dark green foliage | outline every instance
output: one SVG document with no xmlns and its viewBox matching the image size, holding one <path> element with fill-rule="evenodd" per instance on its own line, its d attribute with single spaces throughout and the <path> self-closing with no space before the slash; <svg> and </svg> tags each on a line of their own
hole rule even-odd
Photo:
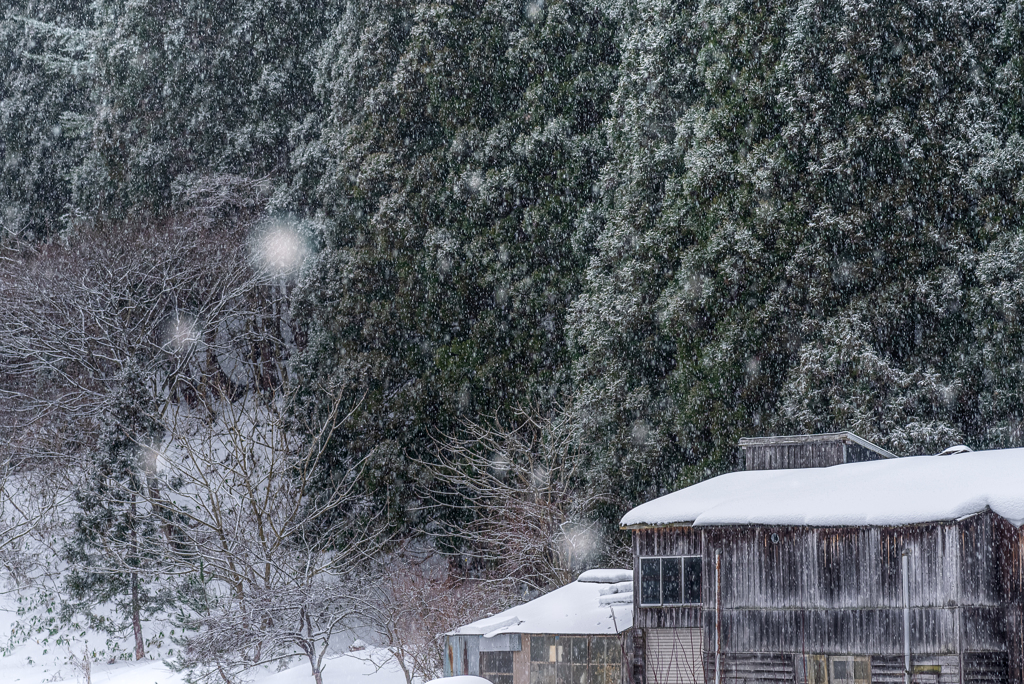
<svg viewBox="0 0 1024 684">
<path fill-rule="evenodd" d="M 531 14 L 520 2 L 462 0 L 441 3 L 363 5 L 351 11 L 325 50 L 321 73 L 323 90 L 338 118 L 326 121 L 320 138 L 307 150 L 308 167 L 320 170 L 318 190 L 328 218 L 318 239 L 321 250 L 305 283 L 300 313 L 311 334 L 302 369 L 309 384 L 334 376 L 351 383 L 356 415 L 337 440 L 338 459 L 354 459 L 370 454 L 368 488 L 398 516 L 404 516 L 416 459 L 429 458 L 435 438 L 456 432 L 459 417 L 506 414 L 516 404 L 546 406 L 569 395 L 564 318 L 569 301 L 578 290 L 585 254 L 573 239 L 606 153 L 599 127 L 613 84 L 616 56 L 612 21 L 586 2 L 553 2 Z"/>
<path fill-rule="evenodd" d="M 6 231 L 44 236 L 83 221 L 141 222 L 188 218 L 188 207 L 274 206 L 307 218 L 315 253 L 297 297 L 299 413 L 324 416 L 339 385 L 353 415 L 334 436 L 332 456 L 339 473 L 366 457 L 361 492 L 395 521 L 412 521 L 419 461 L 430 459 L 438 437 L 458 433 L 462 419 L 505 418 L 519 405 L 542 414 L 569 403 L 581 417 L 591 490 L 615 495 L 604 514 L 612 522 L 622 507 L 733 466 L 736 438 L 764 433 L 850 429 L 900 453 L 933 452 L 960 440 L 977 447 L 1020 444 L 1024 366 L 1022 202 L 1024 198 L 1024 8 L 1017 0 L 988 3 L 843 3 L 836 0 L 631 0 L 626 2 L 487 0 L 256 0 L 107 0 L 87 5 L 8 3 L 0 33 L 0 126 L 0 195 Z"/>
<path fill-rule="evenodd" d="M 1016 320 L 1006 310 L 1020 274 L 1016 264 L 1021 172 L 1014 89 L 1020 60 L 1009 47 L 1021 23 L 1015 6 L 874 3 L 856 7 L 838 2 L 642 3 L 628 29 L 612 130 L 615 158 L 605 171 L 606 219 L 588 275 L 588 289 L 575 305 L 572 331 L 581 353 L 576 365 L 580 396 L 590 410 L 592 440 L 614 482 L 621 475 L 630 503 L 732 465 L 736 438 L 769 432 L 852 430 L 904 454 L 934 451 L 964 439 L 977 446 L 1017 443 L 1020 403 L 1002 377 L 1017 365 Z"/>
<path fill-rule="evenodd" d="M 96 80 L 102 84 L 87 185 L 89 210 L 114 219 L 163 218 L 171 209 L 175 195 L 230 193 L 239 178 L 287 182 L 291 127 L 302 121 L 313 107 L 313 55 L 334 20 L 335 2 L 202 0 L 126 2 L 119 0 L 97 2 Z"/>
<path fill-rule="evenodd" d="M 64 227 L 72 210 L 76 171 L 88 149 L 87 143 L 94 103 L 89 68 L 92 15 L 90 2 L 71 0 L 39 3 L 15 1 L 2 3 L 0 13 L 0 234 L 45 237 Z"/>
<path fill-rule="evenodd" d="M 74 603 L 67 608 L 91 615 L 94 608 L 111 602 L 120 618 L 135 624 L 138 644 L 138 620 L 143 613 L 156 609 L 160 604 L 158 549 L 161 519 L 148 502 L 153 500 L 151 479 L 162 430 L 153 417 L 155 405 L 151 397 L 151 388 L 137 366 L 130 365 L 117 377 L 118 386 L 110 398 L 102 436 L 96 450 L 89 459 L 80 484 L 72 493 L 77 509 L 73 517 L 73 534 L 65 543 L 62 556 L 69 564 L 65 584 Z M 98 627 L 120 632 L 126 625 L 98 619 Z"/>
</svg>

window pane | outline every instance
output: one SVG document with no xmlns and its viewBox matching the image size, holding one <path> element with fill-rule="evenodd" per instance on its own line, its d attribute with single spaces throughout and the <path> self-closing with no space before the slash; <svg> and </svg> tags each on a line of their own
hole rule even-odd
<svg viewBox="0 0 1024 684">
<path fill-rule="evenodd" d="M 617 665 L 596 665 L 592 667 L 592 676 L 590 684 L 620 684 L 619 679 L 621 672 Z"/>
<path fill-rule="evenodd" d="M 512 652 L 508 651 L 498 651 L 494 652 L 482 652 L 480 655 L 480 671 L 482 676 L 490 679 L 487 674 L 512 674 L 513 670 L 513 661 Z M 495 684 L 499 684 L 492 679 L 490 680 Z"/>
<path fill-rule="evenodd" d="M 605 662 L 606 654 L 606 643 L 607 639 L 599 637 L 592 637 L 590 644 L 590 662 L 596 664 Z"/>
<path fill-rule="evenodd" d="M 832 662 L 832 676 L 833 681 L 845 681 L 853 679 L 851 669 L 847 660 L 834 659 Z"/>
<path fill-rule="evenodd" d="M 810 684 L 827 684 L 828 682 L 825 656 L 811 656 L 811 673 Z"/>
<path fill-rule="evenodd" d="M 554 637 L 530 636 L 530 658 L 532 662 L 549 662 L 549 656 L 550 650 L 554 645 Z"/>
<path fill-rule="evenodd" d="M 621 645 L 618 638 L 607 638 L 603 640 L 606 642 L 606 658 L 605 662 L 611 664 L 617 664 L 621 662 Z"/>
<path fill-rule="evenodd" d="M 563 663 L 556 664 L 556 684 L 572 684 L 571 674 L 571 665 Z"/>
<path fill-rule="evenodd" d="M 678 558 L 662 558 L 662 602 L 665 604 L 678 604 L 682 603 L 682 559 Z"/>
<path fill-rule="evenodd" d="M 620 659 L 620 645 L 617 638 L 601 637 L 596 637 L 592 639 L 591 648 L 591 659 L 593 663 L 600 664 L 610 663 L 611 664 L 618 663 Z"/>
<path fill-rule="evenodd" d="M 661 603 L 661 581 L 660 564 L 659 559 L 653 558 L 641 559 L 641 604 L 646 605 L 656 605 Z"/>
<path fill-rule="evenodd" d="M 702 559 L 699 557 L 690 557 L 684 559 L 684 581 L 683 602 L 690 604 L 701 603 L 702 567 Z"/>
<path fill-rule="evenodd" d="M 871 682 L 870 666 L 870 662 L 869 658 L 859 657 L 854 659 L 854 679 L 859 682 Z"/>
<path fill-rule="evenodd" d="M 556 684 L 556 664 L 535 663 L 531 663 L 531 680 L 530 684 Z"/>
<path fill-rule="evenodd" d="M 571 664 L 572 672 L 572 684 L 589 684 L 588 670 L 588 666 L 584 664 Z"/>
<path fill-rule="evenodd" d="M 584 663 L 588 662 L 587 641 L 587 637 L 574 637 L 568 640 L 568 645 L 567 661 L 574 663 Z"/>
<path fill-rule="evenodd" d="M 513 684 L 513 676 L 510 674 L 491 674 L 483 677 L 493 683 L 491 684 Z"/>
</svg>

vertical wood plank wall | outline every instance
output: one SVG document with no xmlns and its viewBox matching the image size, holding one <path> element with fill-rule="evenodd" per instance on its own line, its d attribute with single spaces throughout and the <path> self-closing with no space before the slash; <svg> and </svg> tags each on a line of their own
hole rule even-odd
<svg viewBox="0 0 1024 684">
<path fill-rule="evenodd" d="M 709 653 L 715 644 L 714 553 L 722 551 L 722 650 L 734 670 L 751 654 L 863 654 L 877 657 L 878 681 L 886 681 L 893 666 L 902 673 L 903 631 L 901 555 L 906 548 L 910 553 L 911 650 L 919 664 L 927 657 L 941 658 L 945 675 L 935 682 L 1024 681 L 1024 535 L 995 514 L 985 513 L 957 522 L 890 527 L 824 528 L 755 526 L 650 528 L 634 531 L 634 582 L 639 580 L 639 556 L 701 555 L 703 559 L 703 606 L 639 607 L 639 591 L 634 592 L 635 626 L 641 630 L 703 626 Z M 775 662 L 770 679 L 786 676 Z M 642 663 L 634 671 L 642 675 Z"/>
<path fill-rule="evenodd" d="M 847 445 L 839 440 L 808 443 L 753 445 L 742 447 L 745 470 L 764 470 L 823 467 L 845 463 Z"/>
</svg>

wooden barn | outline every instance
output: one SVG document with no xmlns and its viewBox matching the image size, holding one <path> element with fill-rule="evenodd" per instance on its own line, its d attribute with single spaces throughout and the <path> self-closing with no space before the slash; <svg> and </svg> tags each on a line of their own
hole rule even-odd
<svg viewBox="0 0 1024 684">
<path fill-rule="evenodd" d="M 1024 449 L 974 452 L 960 446 L 936 456 L 897 457 L 849 433 L 742 440 L 740 469 L 638 506 L 624 517 L 621 525 L 631 530 L 634 561 L 633 684 L 772 682 L 791 684 L 865 684 L 872 682 L 923 684 L 995 684 L 1024 681 L 1022 604 L 1024 573 Z"/>
<path fill-rule="evenodd" d="M 631 684 L 632 671 L 624 666 L 633 650 L 631 641 L 633 573 L 628 570 L 598 570 L 585 571 L 576 581 L 529 602 L 461 627 L 445 637 L 444 676 L 478 675 L 495 684 Z"/>
</svg>

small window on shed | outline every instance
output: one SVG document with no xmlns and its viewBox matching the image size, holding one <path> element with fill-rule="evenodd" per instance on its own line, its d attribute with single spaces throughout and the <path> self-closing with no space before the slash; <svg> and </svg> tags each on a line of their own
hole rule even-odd
<svg viewBox="0 0 1024 684">
<path fill-rule="evenodd" d="M 829 684 L 870 684 L 871 680 L 870 669 L 870 658 L 866 656 L 834 656 L 829 658 L 830 664 L 830 670 Z"/>
<path fill-rule="evenodd" d="M 702 563 L 700 556 L 676 557 L 641 558 L 640 601 L 641 606 L 696 604 L 701 603 Z"/>
<path fill-rule="evenodd" d="M 796 673 L 798 682 L 806 680 L 807 684 L 871 684 L 871 668 L 869 656 L 836 656 L 814 655 L 802 656 L 796 655 Z"/>
</svg>

